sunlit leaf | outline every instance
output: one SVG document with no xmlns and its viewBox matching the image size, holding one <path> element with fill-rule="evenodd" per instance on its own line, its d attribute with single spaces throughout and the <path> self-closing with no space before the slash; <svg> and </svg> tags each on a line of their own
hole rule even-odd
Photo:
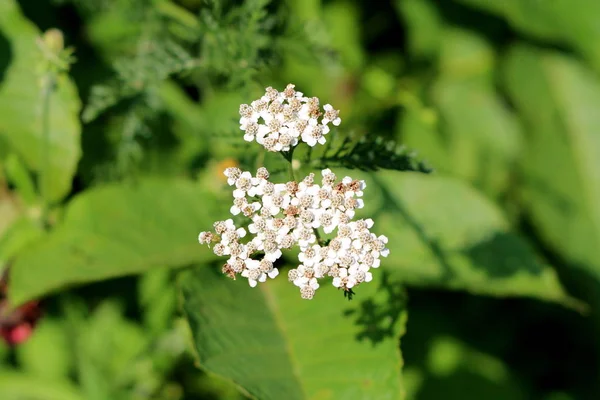
<svg viewBox="0 0 600 400">
<path fill-rule="evenodd" d="M 4 136 L 9 145 L 20 154 L 29 167 L 39 173 L 42 180 L 40 185 L 46 189 L 47 200 L 57 201 L 70 191 L 72 179 L 81 155 L 80 146 L 80 136 L 81 128 L 78 116 L 80 108 L 80 102 L 75 85 L 66 74 L 59 74 L 55 85 L 49 96 L 44 96 L 44 66 L 47 62 L 38 42 L 40 33 L 36 27 L 23 16 L 14 0 L 5 0 L 0 3 L 0 36 L 5 36 L 10 45 L 9 54 L 10 62 L 0 85 L 0 135 Z M 44 135 L 44 119 L 46 102 L 48 119 L 47 124 L 47 136 Z"/>
<path fill-rule="evenodd" d="M 212 252 L 204 246 L 198 245 L 197 236 L 200 230 L 209 229 L 217 215 L 226 215 L 227 211 L 218 207 L 214 196 L 203 189 L 200 183 L 176 180 L 148 180 L 130 186 L 114 185 L 96 188 L 85 192 L 70 203 L 63 222 L 45 239 L 32 245 L 27 252 L 18 257 L 11 271 L 10 297 L 13 302 L 18 303 L 73 284 L 78 284 L 143 272 L 156 267 L 181 266 L 210 259 Z"/>
<path fill-rule="evenodd" d="M 265 283 L 259 288 L 250 288 L 244 280 L 232 281 L 224 277 L 219 270 L 200 266 L 185 273 L 182 280 L 185 310 L 189 319 L 200 364 L 205 369 L 225 377 L 234 382 L 246 392 L 258 399 L 400 399 L 404 398 L 400 375 L 402 361 L 398 345 L 405 318 L 402 287 L 381 275 L 367 286 L 350 302 L 331 284 L 319 289 L 313 300 L 301 300 L 298 289 L 283 277 Z"/>
<path fill-rule="evenodd" d="M 381 267 L 408 284 L 465 290 L 472 293 L 499 296 L 525 296 L 560 302 L 570 303 L 553 269 L 540 262 L 532 250 L 519 236 L 512 233 L 500 210 L 483 196 L 462 182 L 453 179 L 415 174 L 386 172 L 373 177 L 371 185 L 365 191 L 365 215 L 373 216 L 375 224 L 374 230 L 379 234 L 385 234 L 389 239 L 390 256 L 383 260 Z"/>
</svg>

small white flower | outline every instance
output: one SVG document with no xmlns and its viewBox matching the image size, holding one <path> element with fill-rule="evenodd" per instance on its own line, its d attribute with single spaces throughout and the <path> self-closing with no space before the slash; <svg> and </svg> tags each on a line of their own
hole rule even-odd
<svg viewBox="0 0 600 400">
<path fill-rule="evenodd" d="M 341 120 L 338 115 L 339 111 L 333 109 L 333 108 L 330 104 L 326 104 L 323 108 L 325 110 L 325 114 L 322 121 L 323 124 L 328 124 L 330 121 L 334 126 L 339 126 L 341 122 Z"/>
<path fill-rule="evenodd" d="M 316 244 L 314 246 L 308 247 L 303 251 L 299 253 L 298 257 L 299 261 L 308 267 L 312 267 L 321 260 L 320 245 Z"/>
<path fill-rule="evenodd" d="M 225 169 L 224 174 L 227 178 L 227 182 L 229 186 L 230 186 L 234 185 L 237 179 L 238 179 L 242 172 L 239 168 L 235 167 L 230 167 Z"/>
<path fill-rule="evenodd" d="M 233 192 L 233 197 L 238 198 L 245 197 L 248 191 L 248 190 L 252 189 L 253 185 L 252 180 L 252 176 L 249 171 L 245 171 L 236 179 L 235 184 L 236 188 Z"/>
</svg>

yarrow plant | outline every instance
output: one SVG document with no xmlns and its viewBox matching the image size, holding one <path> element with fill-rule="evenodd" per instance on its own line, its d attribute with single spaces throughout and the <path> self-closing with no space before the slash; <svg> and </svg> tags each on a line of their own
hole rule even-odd
<svg viewBox="0 0 600 400">
<path fill-rule="evenodd" d="M 233 187 L 233 202 L 230 211 L 233 216 L 244 215 L 248 228 L 235 226 L 233 219 L 214 222 L 214 232 L 201 232 L 198 239 L 201 244 L 208 244 L 216 255 L 229 257 L 221 271 L 232 278 L 243 276 L 253 288 L 259 283 L 279 276 L 279 270 L 274 263 L 283 256 L 282 250 L 289 250 L 297 246 L 299 265 L 288 272 L 288 279 L 299 288 L 302 299 L 312 299 L 320 285 L 319 280 L 331 277 L 333 286 L 343 289 L 346 294 L 353 295 L 353 287 L 372 280 L 371 268 L 379 268 L 380 258 L 388 255 L 387 238 L 370 232 L 374 224 L 372 219 L 354 219 L 356 210 L 364 206 L 362 195 L 366 185 L 363 180 L 355 180 L 347 176 L 340 180 L 330 169 L 322 169 L 320 183 L 315 183 L 315 174 L 311 173 L 299 182 L 293 179 L 285 183 L 271 183 L 269 171 L 261 166 L 254 175 L 235 167 L 225 169 L 228 185 Z M 287 152 L 286 159 L 291 162 L 292 149 L 302 141 L 310 146 L 325 143 L 325 136 L 329 131 L 327 124 L 340 125 L 339 111 L 327 104 L 320 111 L 318 98 L 306 98 L 290 84 L 282 93 L 270 87 L 261 98 L 239 108 L 241 129 L 245 131 L 244 140 L 255 140 L 269 151 Z"/>
</svg>

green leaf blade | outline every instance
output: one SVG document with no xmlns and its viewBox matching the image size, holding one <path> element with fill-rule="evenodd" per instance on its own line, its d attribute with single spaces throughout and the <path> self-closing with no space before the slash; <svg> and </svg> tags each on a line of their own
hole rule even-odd
<svg viewBox="0 0 600 400">
<path fill-rule="evenodd" d="M 11 46 L 12 59 L 0 88 L 0 135 L 4 136 L 11 147 L 18 151 L 29 167 L 42 176 L 39 185 L 44 187 L 49 201 L 59 201 L 71 190 L 71 182 L 81 155 L 80 145 L 81 125 L 78 117 L 81 106 L 75 85 L 66 74 L 59 74 L 55 87 L 49 97 L 49 122 L 48 143 L 44 144 L 43 123 L 44 94 L 42 90 L 44 57 L 38 43 L 40 34 L 36 27 L 22 15 L 16 3 L 11 0 L 0 3 L 0 33 L 6 36 Z"/>
<path fill-rule="evenodd" d="M 68 285 L 78 284 L 143 272 L 152 268 L 169 266 L 176 267 L 209 260 L 214 257 L 209 249 L 198 244 L 197 237 L 200 230 L 209 228 L 217 215 L 224 215 L 214 195 L 201 187 L 199 183 L 183 180 L 147 179 L 131 187 L 115 184 L 89 190 L 74 199 L 69 205 L 63 222 L 43 240 L 31 246 L 30 250 L 16 259 L 11 271 L 10 299 L 17 303 L 42 295 Z"/>
<path fill-rule="evenodd" d="M 407 284 L 419 286 L 429 286 L 467 291 L 471 293 L 495 296 L 526 296 L 573 305 L 573 300 L 566 295 L 554 270 L 541 262 L 530 247 L 521 239 L 510 231 L 509 226 L 501 212 L 496 206 L 472 188 L 457 180 L 436 176 L 421 176 L 414 174 L 383 173 L 376 176 L 373 191 L 379 188 L 380 192 L 371 194 L 364 201 L 369 207 L 363 215 L 374 215 L 375 231 L 389 237 L 390 256 L 382 261 L 381 268 Z"/>
<path fill-rule="evenodd" d="M 528 129 L 527 143 L 528 157 L 523 160 L 524 182 L 522 189 L 522 197 L 535 226 L 546 240 L 571 263 L 585 269 L 600 280 L 600 258 L 597 250 L 600 243 L 600 138 L 598 132 L 600 121 L 597 111 L 600 106 L 600 82 L 593 72 L 574 59 L 556 53 L 546 52 L 527 46 L 517 46 L 508 54 L 505 67 L 505 82 L 508 92 L 524 119 Z"/>
<path fill-rule="evenodd" d="M 241 282 L 229 281 L 216 271 L 201 267 L 186 273 L 183 280 L 184 307 L 188 316 L 200 362 L 204 368 L 232 380 L 251 395 L 261 399 L 318 399 L 359 398 L 398 399 L 403 398 L 400 376 L 401 358 L 397 343 L 404 324 L 404 305 L 402 296 L 377 287 L 376 281 L 362 287 L 359 295 L 349 303 L 343 298 L 342 293 L 329 286 L 321 288 L 313 300 L 302 300 L 296 287 L 281 277 L 262 285 L 260 289 L 253 289 Z"/>
</svg>

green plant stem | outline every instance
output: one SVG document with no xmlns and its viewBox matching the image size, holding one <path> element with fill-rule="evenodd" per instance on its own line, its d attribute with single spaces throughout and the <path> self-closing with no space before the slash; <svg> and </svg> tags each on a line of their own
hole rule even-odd
<svg viewBox="0 0 600 400">
<path fill-rule="evenodd" d="M 291 163 L 290 161 L 289 168 L 289 172 L 290 178 L 292 181 L 296 181 L 296 180 L 292 164 Z"/>
<path fill-rule="evenodd" d="M 42 102 L 42 131 L 41 154 L 41 168 L 38 173 L 40 194 L 42 202 L 42 212 L 41 217 L 42 223 L 46 229 L 49 225 L 49 201 L 47 188 L 49 184 L 48 180 L 50 168 L 49 153 L 50 129 L 50 100 L 51 94 L 54 88 L 55 80 L 54 73 L 49 71 L 44 78 L 44 84 Z"/>
<path fill-rule="evenodd" d="M 316 237 L 317 241 L 318 244 L 323 245 L 324 243 L 317 228 L 313 228 L 314 233 Z"/>
<path fill-rule="evenodd" d="M 284 158 L 288 161 L 289 165 L 288 170 L 290 178 L 292 181 L 296 181 L 296 180 L 293 168 L 293 153 L 295 148 L 293 147 L 287 152 L 280 152 Z"/>
<path fill-rule="evenodd" d="M 264 166 L 264 164 L 265 152 L 262 152 L 261 150 L 257 156 L 255 162 L 255 170 L 259 170 L 257 169 Z"/>
</svg>

